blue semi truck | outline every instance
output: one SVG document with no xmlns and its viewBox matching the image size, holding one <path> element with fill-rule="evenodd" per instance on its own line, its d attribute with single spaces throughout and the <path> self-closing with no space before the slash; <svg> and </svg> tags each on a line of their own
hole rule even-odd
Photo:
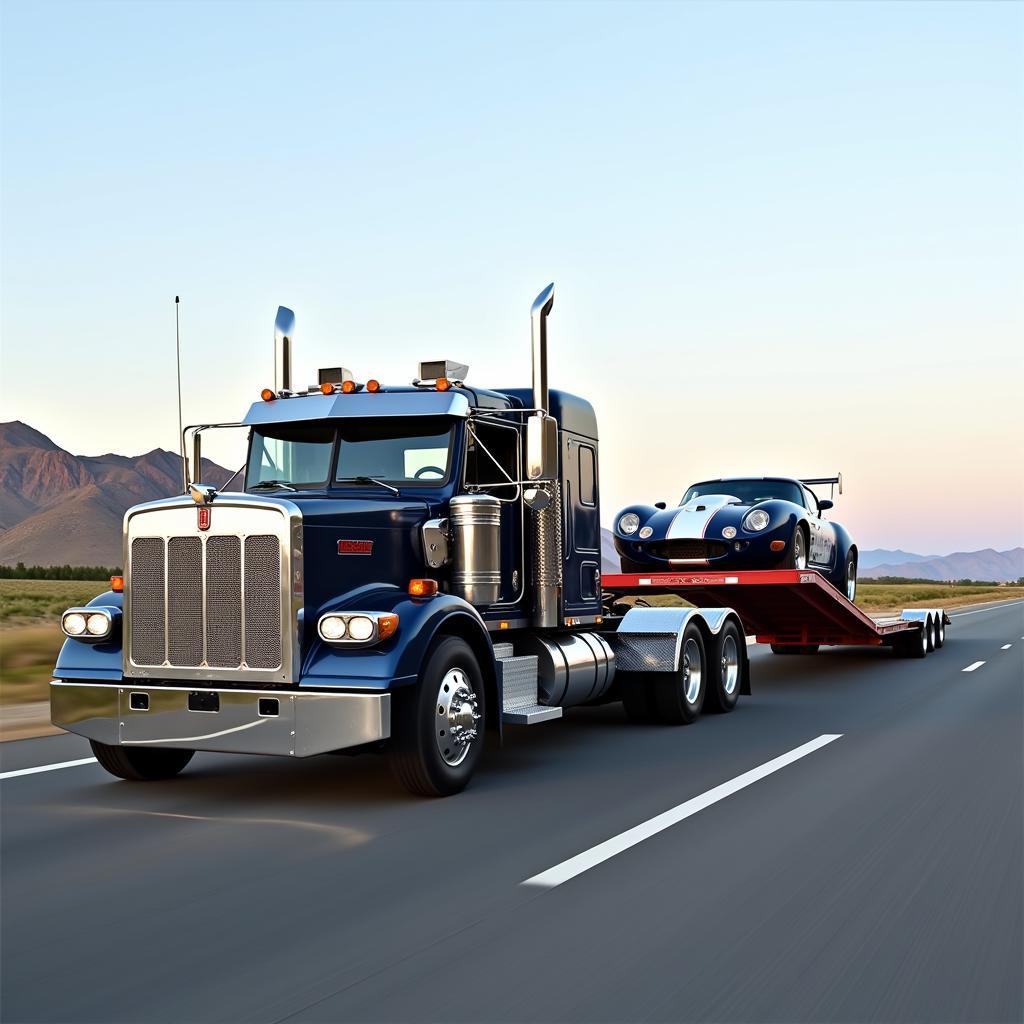
<svg viewBox="0 0 1024 1024">
<path fill-rule="evenodd" d="M 533 388 L 475 388 L 465 365 L 446 360 L 424 362 L 407 387 L 359 381 L 343 367 L 322 368 L 316 385 L 292 387 L 293 313 L 281 307 L 274 332 L 279 377 L 239 423 L 188 426 L 181 442 L 198 474 L 203 433 L 214 428 L 245 428 L 249 455 L 238 491 L 191 479 L 186 458 L 182 495 L 130 508 L 124 518 L 124 572 L 109 592 L 61 616 L 66 637 L 50 685 L 53 724 L 87 737 L 101 766 L 120 778 L 147 780 L 174 777 L 198 750 L 303 757 L 337 751 L 386 753 L 400 782 L 417 794 L 442 797 L 464 788 L 478 763 L 486 734 L 559 719 L 565 707 L 621 700 L 633 720 L 688 724 L 703 710 L 730 711 L 750 683 L 742 623 L 731 608 L 646 608 L 611 601 L 601 588 L 598 420 L 588 401 L 548 386 L 547 325 L 555 294 L 549 285 L 531 306 Z"/>
</svg>

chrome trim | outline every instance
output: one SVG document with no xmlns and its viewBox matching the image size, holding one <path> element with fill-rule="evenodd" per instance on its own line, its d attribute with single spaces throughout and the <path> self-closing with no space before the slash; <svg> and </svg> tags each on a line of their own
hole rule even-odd
<svg viewBox="0 0 1024 1024">
<path fill-rule="evenodd" d="M 187 496 L 144 503 L 129 509 L 125 514 L 123 532 L 124 593 L 122 671 L 125 678 L 221 681 L 292 683 L 298 680 L 301 669 L 301 625 L 304 597 L 304 577 L 302 527 L 302 512 L 298 506 L 284 498 L 237 493 L 218 494 L 212 529 L 199 532 L 195 519 L 195 503 Z M 198 536 L 204 546 L 202 583 L 204 644 L 203 656 L 206 661 L 206 595 L 205 546 L 210 537 L 235 536 L 240 540 L 240 574 L 242 598 L 242 656 L 244 665 L 244 578 L 245 538 L 249 532 L 274 533 L 278 536 L 281 559 L 280 594 L 283 629 L 281 666 L 277 669 L 257 669 L 238 667 L 175 667 L 168 664 L 167 592 L 169 576 L 167 570 L 168 540 L 174 537 Z M 182 509 L 189 514 L 187 529 L 181 529 L 175 521 L 172 527 L 137 535 L 159 537 L 164 541 L 164 652 L 165 664 L 161 666 L 137 665 L 131 661 L 131 542 L 136 536 L 132 531 L 134 520 L 148 514 L 167 513 L 184 524 Z M 216 530 L 217 519 L 246 509 L 277 513 L 283 519 L 275 528 L 252 531 Z"/>
<path fill-rule="evenodd" d="M 533 401 L 536 408 L 548 411 L 549 403 L 547 348 L 547 332 L 546 321 L 553 307 L 554 297 L 554 284 L 551 283 L 537 295 L 531 307 L 532 378 Z"/>
<path fill-rule="evenodd" d="M 390 736 L 390 694 L 305 692 L 233 689 L 217 690 L 219 698 L 219 711 L 191 711 L 188 706 L 190 689 L 183 687 L 143 687 L 53 680 L 50 685 L 51 717 L 54 725 L 109 745 L 152 747 L 175 746 L 187 749 L 303 757 L 384 740 Z M 259 700 L 270 697 L 279 700 L 279 714 L 273 717 L 259 714 Z M 131 694 L 145 693 L 149 698 L 148 710 L 131 708 Z"/>
</svg>

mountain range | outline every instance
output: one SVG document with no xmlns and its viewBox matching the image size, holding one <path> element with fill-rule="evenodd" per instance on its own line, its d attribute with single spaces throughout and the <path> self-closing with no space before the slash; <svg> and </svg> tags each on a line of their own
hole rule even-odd
<svg viewBox="0 0 1024 1024">
<path fill-rule="evenodd" d="M 176 494 L 181 492 L 181 461 L 178 455 L 160 448 L 134 457 L 120 455 L 76 456 L 59 447 L 43 433 L 19 421 L 0 423 L 0 564 L 120 566 L 122 558 L 121 535 L 123 514 L 131 505 Z M 973 579 L 1008 581 L 1024 577 L 1024 547 L 1001 552 L 990 549 L 946 555 L 922 555 L 897 549 L 873 549 L 860 552 L 860 575 L 865 578 L 889 576 L 940 580 Z M 610 531 L 602 529 L 602 562 L 604 572 L 617 572 L 619 566 Z M 202 478 L 215 483 L 228 480 L 231 472 L 205 459 Z"/>
</svg>

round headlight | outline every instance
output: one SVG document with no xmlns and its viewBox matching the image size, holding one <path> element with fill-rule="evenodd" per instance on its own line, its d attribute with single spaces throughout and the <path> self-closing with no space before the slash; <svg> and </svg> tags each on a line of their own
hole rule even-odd
<svg viewBox="0 0 1024 1024">
<path fill-rule="evenodd" d="M 71 636 L 81 636 L 87 631 L 86 617 L 80 613 L 72 613 L 65 616 L 63 620 L 63 628 L 66 633 Z"/>
<path fill-rule="evenodd" d="M 653 532 L 653 528 L 649 526 L 644 526 L 646 527 L 641 528 L 638 535 L 640 539 L 647 539 L 652 536 Z"/>
<path fill-rule="evenodd" d="M 743 521 L 743 528 L 748 531 L 757 532 L 766 529 L 770 521 L 770 516 L 766 511 L 759 509 L 755 509 L 748 514 Z"/>
<path fill-rule="evenodd" d="M 621 533 L 628 535 L 635 533 L 639 527 L 640 523 L 639 516 L 635 513 L 627 513 L 619 519 L 618 527 Z"/>
<path fill-rule="evenodd" d="M 737 532 L 735 527 L 731 526 L 727 526 L 722 529 L 722 536 L 727 539 L 731 539 L 735 537 Z"/>
<path fill-rule="evenodd" d="M 373 636 L 374 630 L 374 623 L 368 616 L 354 616 L 348 620 L 348 632 L 351 639 L 358 641 L 363 641 L 368 640 Z"/>
<path fill-rule="evenodd" d="M 337 640 L 343 638 L 346 633 L 346 624 L 344 619 L 339 616 L 328 616 L 320 621 L 320 632 L 322 637 L 327 640 Z"/>
<path fill-rule="evenodd" d="M 110 621 L 107 616 L 101 613 L 94 613 L 89 615 L 86 621 L 86 625 L 88 633 L 93 636 L 100 637 L 106 635 L 109 630 L 110 625 Z"/>
</svg>

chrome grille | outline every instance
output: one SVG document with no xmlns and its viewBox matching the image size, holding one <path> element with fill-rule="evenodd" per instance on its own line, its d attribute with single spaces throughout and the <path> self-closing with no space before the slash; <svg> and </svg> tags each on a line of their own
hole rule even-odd
<svg viewBox="0 0 1024 1024">
<path fill-rule="evenodd" d="M 206 537 L 140 537 L 132 540 L 128 597 L 131 663 L 152 668 L 277 670 L 283 664 L 283 634 L 280 539 L 272 534 L 253 534 L 244 538 L 232 535 L 213 535 Z"/>
</svg>

